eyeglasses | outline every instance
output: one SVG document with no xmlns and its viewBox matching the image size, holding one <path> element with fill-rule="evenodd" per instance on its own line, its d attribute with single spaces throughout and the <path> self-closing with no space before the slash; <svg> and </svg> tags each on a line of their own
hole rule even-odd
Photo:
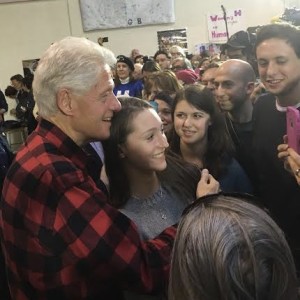
<svg viewBox="0 0 300 300">
<path fill-rule="evenodd" d="M 247 201 L 254 205 L 258 206 L 260 208 L 269 214 L 268 210 L 264 207 L 257 197 L 247 193 L 230 192 L 232 193 L 226 192 L 218 192 L 220 193 L 210 194 L 201 197 L 196 200 L 191 204 L 185 208 L 182 214 L 182 217 L 189 213 L 190 212 L 195 208 L 201 205 L 208 205 L 214 201 L 220 196 L 222 196 L 234 198 Z"/>
</svg>

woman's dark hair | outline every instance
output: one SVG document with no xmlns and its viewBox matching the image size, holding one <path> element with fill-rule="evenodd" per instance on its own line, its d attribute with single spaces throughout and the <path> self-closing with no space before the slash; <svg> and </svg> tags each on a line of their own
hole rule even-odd
<svg viewBox="0 0 300 300">
<path fill-rule="evenodd" d="M 208 169 L 211 174 L 216 178 L 218 178 L 226 173 L 226 167 L 228 163 L 228 159 L 232 156 L 233 147 L 225 127 L 225 121 L 223 116 L 217 106 L 214 96 L 211 91 L 200 85 L 190 85 L 176 93 L 176 96 L 172 108 L 172 116 L 174 122 L 174 113 L 177 105 L 180 101 L 185 100 L 191 105 L 197 109 L 205 112 L 210 115 L 211 120 L 211 124 L 208 129 L 208 144 L 206 153 L 202 159 L 203 163 L 203 167 Z M 173 127 L 170 133 L 170 138 L 169 142 L 171 150 L 181 156 L 180 143 L 180 139 Z"/>
<path fill-rule="evenodd" d="M 32 89 L 33 76 L 26 76 L 22 81 L 23 85 L 29 89 L 29 90 L 33 90 Z"/>
<path fill-rule="evenodd" d="M 10 97 L 14 97 L 16 96 L 18 92 L 16 88 L 12 86 L 9 85 L 5 90 L 5 96 Z"/>
<path fill-rule="evenodd" d="M 166 58 L 171 59 L 171 55 L 167 52 L 162 50 L 158 50 L 154 55 L 154 60 L 156 60 L 156 58 L 158 55 L 162 55 L 161 54 L 166 56 Z"/>
<path fill-rule="evenodd" d="M 136 116 L 144 110 L 153 109 L 149 102 L 133 97 L 119 97 L 122 107 L 120 111 L 115 114 L 112 121 L 110 138 L 102 143 L 104 148 L 105 164 L 106 173 L 109 180 L 109 194 L 110 192 L 109 202 L 114 206 L 118 208 L 123 206 L 130 197 L 131 194 L 129 181 L 126 173 L 123 167 L 123 163 L 119 151 L 119 145 L 126 142 L 127 136 L 133 131 L 132 122 Z M 167 155 L 167 169 L 157 174 L 162 184 L 164 184 L 180 195 L 184 202 L 195 198 L 196 187 L 200 177 L 200 171 L 186 163 L 179 157 L 175 155 Z"/>
<path fill-rule="evenodd" d="M 172 107 L 174 100 L 170 93 L 165 91 L 164 91 L 157 93 L 157 94 L 154 99 L 155 101 L 156 99 L 164 101 L 166 103 L 171 107 Z"/>
<path fill-rule="evenodd" d="M 161 71 L 161 69 L 159 65 L 159 64 L 152 60 L 149 60 L 145 62 L 142 68 L 142 72 L 156 72 Z"/>
<path fill-rule="evenodd" d="M 14 80 L 19 81 L 17 82 L 22 82 L 24 78 L 21 74 L 15 74 L 17 75 L 13 75 L 10 79 L 11 81 Z"/>
</svg>

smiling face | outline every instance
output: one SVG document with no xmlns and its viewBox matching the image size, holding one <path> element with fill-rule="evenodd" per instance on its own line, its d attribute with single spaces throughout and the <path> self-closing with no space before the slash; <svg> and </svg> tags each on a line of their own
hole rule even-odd
<svg viewBox="0 0 300 300">
<path fill-rule="evenodd" d="M 72 131 L 75 133 L 73 138 L 77 144 L 81 145 L 87 141 L 92 140 L 103 140 L 108 138 L 110 134 L 111 121 L 113 114 L 121 109 L 120 103 L 114 95 L 113 90 L 114 84 L 111 75 L 110 67 L 107 65 L 102 68 L 104 69 L 100 74 L 96 84 L 87 92 L 82 95 L 76 95 L 72 93 L 68 94 L 71 99 L 73 116 L 71 123 Z"/>
<path fill-rule="evenodd" d="M 158 98 L 156 98 L 155 101 L 158 105 L 158 114 L 163 124 L 164 132 L 168 132 L 172 127 L 173 123 L 172 119 L 171 108 L 165 101 L 161 100 Z"/>
<path fill-rule="evenodd" d="M 297 56 L 293 48 L 284 40 L 276 38 L 272 38 L 262 42 L 262 43 L 257 46 L 256 51 L 258 65 L 258 69 L 262 83 L 269 92 L 277 96 L 289 97 L 289 95 L 296 96 L 296 94 L 300 93 L 300 60 Z"/>
<path fill-rule="evenodd" d="M 132 121 L 131 126 L 132 132 L 127 137 L 125 143 L 119 145 L 121 155 L 124 156 L 123 161 L 126 165 L 128 170 L 133 169 L 141 171 L 139 172 L 161 171 L 166 168 L 165 150 L 169 146 L 165 135 L 164 134 L 162 123 L 157 113 L 153 109 L 149 108 L 150 109 L 145 109 L 138 113 Z"/>
<path fill-rule="evenodd" d="M 119 78 L 123 80 L 124 79 L 128 78 L 130 74 L 130 70 L 131 71 L 128 65 L 127 64 L 122 62 L 118 62 L 116 66 L 116 71 Z"/>
<path fill-rule="evenodd" d="M 253 90 L 254 83 L 249 81 L 247 73 L 251 74 L 252 69 L 248 63 L 237 60 L 228 60 L 217 69 L 216 70 L 214 82 L 215 84 L 215 91 L 216 99 L 221 110 L 225 111 L 229 111 L 238 110 L 245 102 L 249 97 Z M 254 72 L 253 74 L 253 81 L 254 79 Z"/>
<path fill-rule="evenodd" d="M 169 58 L 164 54 L 158 54 L 156 57 L 155 61 L 157 62 L 162 70 L 167 69 L 171 68 L 170 67 L 171 62 Z"/>
<path fill-rule="evenodd" d="M 217 71 L 217 67 L 215 68 L 210 68 L 206 70 L 205 71 L 202 76 L 201 79 L 201 83 L 206 86 L 209 90 L 214 91 L 215 89 L 215 85 L 214 81 L 216 72 Z"/>
<path fill-rule="evenodd" d="M 175 108 L 174 115 L 174 128 L 177 134 L 180 138 L 181 143 L 188 144 L 197 144 L 207 140 L 207 136 L 208 128 L 211 123 L 210 119 L 210 115 L 203 111 L 198 109 L 190 104 L 186 100 L 182 100 L 177 103 Z"/>
</svg>

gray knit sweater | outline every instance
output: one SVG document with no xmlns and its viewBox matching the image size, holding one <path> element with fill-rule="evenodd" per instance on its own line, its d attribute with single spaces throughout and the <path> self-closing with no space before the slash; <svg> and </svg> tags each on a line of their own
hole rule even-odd
<svg viewBox="0 0 300 300">
<path fill-rule="evenodd" d="M 141 239 L 144 240 L 152 239 L 161 233 L 166 228 L 177 223 L 181 216 L 183 210 L 187 204 L 184 199 L 181 199 L 166 188 L 160 187 L 153 195 L 147 198 L 131 197 L 120 211 L 134 221 L 137 226 Z M 140 295 L 126 291 L 124 294 L 126 300 L 159 300 L 166 299 L 163 295 L 157 296 Z"/>
<path fill-rule="evenodd" d="M 166 188 L 160 187 L 153 195 L 147 198 L 140 198 L 132 196 L 127 202 L 126 204 L 120 211 L 134 221 L 137 226 L 139 232 L 142 240 L 147 240 L 155 237 L 168 227 L 175 224 L 179 221 L 182 212 L 186 205 L 185 199 L 181 199 Z"/>
</svg>

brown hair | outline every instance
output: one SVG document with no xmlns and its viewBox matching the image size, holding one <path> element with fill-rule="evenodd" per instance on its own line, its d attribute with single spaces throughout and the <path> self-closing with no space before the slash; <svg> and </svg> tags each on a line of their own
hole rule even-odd
<svg viewBox="0 0 300 300">
<path fill-rule="evenodd" d="M 152 109 L 152 106 L 146 101 L 132 97 L 119 97 L 122 107 L 120 111 L 115 114 L 112 122 L 110 138 L 102 143 L 103 145 L 105 157 L 105 165 L 106 171 L 109 181 L 109 189 L 110 195 L 109 200 L 112 205 L 119 208 L 123 206 L 130 197 L 130 185 L 119 154 L 119 145 L 126 142 L 127 137 L 132 131 L 132 121 L 136 115 L 147 109 Z M 200 177 L 200 173 L 199 170 L 188 164 L 174 154 L 175 155 L 167 155 L 167 169 L 158 173 L 158 177 L 162 184 L 165 183 L 187 203 L 195 198 L 196 187 Z"/>
<path fill-rule="evenodd" d="M 237 197 L 223 194 L 216 194 L 199 198 L 197 203 L 192 205 L 183 216 L 179 224 L 173 251 L 169 289 L 169 300 L 188 300 L 192 299 L 211 300 L 238 300 L 242 299 L 271 300 L 297 300 L 297 281 L 294 263 L 289 247 L 281 230 L 265 211 L 249 202 L 242 196 Z"/>
</svg>

